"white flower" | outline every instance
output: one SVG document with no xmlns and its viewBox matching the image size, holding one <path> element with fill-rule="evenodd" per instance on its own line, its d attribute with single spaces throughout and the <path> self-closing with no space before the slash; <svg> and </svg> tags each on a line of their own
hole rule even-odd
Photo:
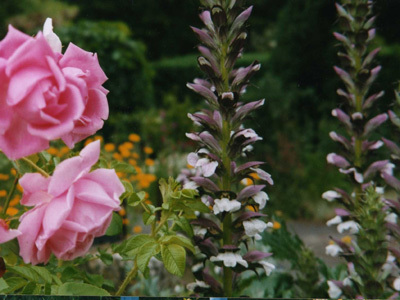
<svg viewBox="0 0 400 300">
<path fill-rule="evenodd" d="M 203 281 L 196 280 L 196 282 L 190 283 L 186 285 L 188 286 L 186 286 L 188 290 L 194 291 L 196 287 L 207 288 L 211 287 L 206 283 Z"/>
<path fill-rule="evenodd" d="M 335 216 L 335 217 L 327 221 L 326 225 L 329 226 L 338 224 L 342 223 L 342 220 L 340 216 Z"/>
<path fill-rule="evenodd" d="M 275 269 L 275 265 L 272 264 L 268 262 L 264 261 L 260 261 L 259 264 L 261 264 L 263 267 L 267 276 L 269 276 L 274 269 Z"/>
<path fill-rule="evenodd" d="M 246 152 L 250 152 L 255 148 L 251 145 L 249 145 L 245 146 L 242 150 L 242 157 L 246 157 Z"/>
<path fill-rule="evenodd" d="M 202 197 L 201 195 L 201 200 L 205 205 L 209 206 L 210 204 L 209 200 L 209 196 L 207 195 L 203 195 Z"/>
<path fill-rule="evenodd" d="M 199 236 L 203 239 L 207 232 L 207 230 L 208 229 L 204 228 L 198 226 L 194 226 L 193 229 L 194 235 Z"/>
<path fill-rule="evenodd" d="M 385 217 L 385 221 L 387 222 L 396 224 L 397 222 L 397 215 L 394 213 L 390 213 Z"/>
<path fill-rule="evenodd" d="M 332 190 L 328 190 L 330 191 L 327 191 L 322 194 L 322 198 L 326 199 L 328 202 L 332 202 L 334 200 L 338 198 L 341 198 L 341 195 L 337 192 Z"/>
<path fill-rule="evenodd" d="M 191 269 L 192 272 L 194 273 L 198 271 L 203 268 L 203 263 L 198 263 L 194 265 L 193 265 Z"/>
<path fill-rule="evenodd" d="M 400 291 L 400 277 L 398 277 L 394 280 L 393 284 L 393 288 L 397 291 Z"/>
<path fill-rule="evenodd" d="M 326 246 L 326 255 L 333 256 L 331 257 L 335 257 L 341 252 L 343 252 L 342 248 L 339 246 L 335 244 L 331 244 L 331 245 Z"/>
<path fill-rule="evenodd" d="M 51 18 L 47 18 L 44 24 L 43 31 L 43 35 L 49 45 L 54 52 L 61 53 L 62 51 L 62 45 L 61 41 L 57 35 L 53 32 L 52 20 Z"/>
<path fill-rule="evenodd" d="M 338 299 L 341 294 L 342 294 L 342 290 L 335 284 L 331 281 L 329 280 L 327 281 L 329 288 L 328 293 L 330 298 Z"/>
<path fill-rule="evenodd" d="M 346 277 L 343 281 L 343 285 L 346 286 L 351 286 L 351 282 L 352 282 L 350 278 L 351 277 Z"/>
<path fill-rule="evenodd" d="M 235 200 L 230 200 L 227 198 L 223 198 L 221 199 L 215 199 L 213 208 L 214 214 L 218 214 L 221 212 L 233 212 L 238 211 L 241 207 L 241 203 L 238 201 L 234 199 Z"/>
<path fill-rule="evenodd" d="M 357 223 L 353 221 L 347 221 L 342 223 L 337 226 L 337 229 L 339 233 L 343 233 L 343 231 L 349 230 L 350 235 L 351 234 L 355 234 L 358 233 L 360 225 Z"/>
<path fill-rule="evenodd" d="M 393 176 L 393 168 L 396 166 L 392 163 L 387 163 L 383 169 L 380 171 L 383 173 L 385 173 Z"/>
<path fill-rule="evenodd" d="M 213 175 L 218 165 L 218 162 L 210 160 L 209 158 L 205 157 L 200 158 L 197 153 L 203 153 L 207 154 L 209 150 L 203 149 L 201 149 L 196 153 L 193 152 L 188 155 L 187 160 L 188 164 L 196 168 L 200 168 L 204 177 L 209 177 Z"/>
<path fill-rule="evenodd" d="M 256 138 L 258 140 L 262 140 L 263 138 L 258 136 L 256 132 L 252 129 L 245 129 L 241 131 L 240 131 L 238 135 L 239 136 L 243 135 L 246 138 Z"/>
<path fill-rule="evenodd" d="M 259 209 L 263 209 L 265 207 L 266 203 L 269 199 L 269 195 L 262 191 L 260 191 L 252 197 L 254 201 L 258 204 L 259 204 Z"/>
<path fill-rule="evenodd" d="M 246 235 L 250 237 L 254 237 L 257 241 L 258 240 L 262 239 L 261 235 L 258 234 L 261 233 L 266 229 L 268 225 L 264 222 L 262 220 L 256 219 L 253 219 L 249 220 L 243 221 L 243 225 L 245 230 Z"/>
<path fill-rule="evenodd" d="M 344 174 L 354 173 L 354 179 L 359 183 L 363 183 L 364 179 L 362 174 L 357 172 L 358 171 L 354 168 L 344 169 L 340 168 L 342 169 L 339 169 L 340 172 Z"/>
<path fill-rule="evenodd" d="M 248 264 L 246 260 L 245 260 L 238 254 L 230 252 L 224 252 L 226 253 L 221 253 L 216 256 L 212 256 L 210 259 L 211 262 L 220 261 L 222 261 L 225 267 L 234 267 L 238 264 L 240 264 L 245 267 L 247 268 L 248 266 Z"/>
<path fill-rule="evenodd" d="M 198 185 L 193 181 L 189 181 L 187 182 L 183 185 L 183 189 L 194 189 L 194 190 L 198 188 Z"/>
<path fill-rule="evenodd" d="M 378 187 L 378 185 L 375 189 L 376 193 L 380 194 L 384 194 L 385 190 L 384 192 L 384 187 Z"/>
</svg>

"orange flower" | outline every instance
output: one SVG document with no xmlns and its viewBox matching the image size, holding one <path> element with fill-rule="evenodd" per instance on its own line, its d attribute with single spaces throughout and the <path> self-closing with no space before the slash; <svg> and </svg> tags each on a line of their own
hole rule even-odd
<svg viewBox="0 0 400 300">
<path fill-rule="evenodd" d="M 10 172 L 14 177 L 17 173 L 17 172 L 13 167 L 10 171 Z"/>
<path fill-rule="evenodd" d="M 148 146 L 144 147 L 144 152 L 147 154 L 152 154 L 154 152 L 152 148 L 150 147 L 146 147 Z"/>
<path fill-rule="evenodd" d="M 134 147 L 133 143 L 129 142 L 124 142 L 122 145 L 123 147 L 130 150 L 134 148 Z"/>
<path fill-rule="evenodd" d="M 133 227 L 133 232 L 137 234 L 142 232 L 142 227 L 139 225 L 137 225 Z"/>
<path fill-rule="evenodd" d="M 352 238 L 349 236 L 348 235 L 344 236 L 342 239 L 341 237 L 341 241 L 347 244 L 351 244 Z"/>
<path fill-rule="evenodd" d="M 115 149 L 115 145 L 112 143 L 108 143 L 104 145 L 104 147 L 105 151 L 109 152 L 113 152 Z"/>
<path fill-rule="evenodd" d="M 129 159 L 128 161 L 130 165 L 131 164 L 132 166 L 136 166 L 137 165 L 137 161 L 133 159 Z"/>
<path fill-rule="evenodd" d="M 19 212 L 18 209 L 17 209 L 13 207 L 9 207 L 6 212 L 6 214 L 10 216 L 14 216 Z"/>
<path fill-rule="evenodd" d="M 119 215 L 124 216 L 126 215 L 126 210 L 123 208 L 122 208 L 118 211 Z"/>
<path fill-rule="evenodd" d="M 7 191 L 5 190 L 0 190 L 0 197 L 5 197 L 7 195 Z"/>
<path fill-rule="evenodd" d="M 67 154 L 68 153 L 70 149 L 67 147 L 65 146 L 61 148 L 59 152 L 59 156 L 63 156 Z"/>
<path fill-rule="evenodd" d="M 47 152 L 51 155 L 56 156 L 58 153 L 58 149 L 57 149 L 53 147 L 49 147 L 51 148 L 47 149 Z"/>
<path fill-rule="evenodd" d="M 85 147 L 86 146 L 95 140 L 91 139 L 93 138 L 88 138 L 84 143 Z"/>
<path fill-rule="evenodd" d="M 23 189 L 21 185 L 19 184 L 17 184 L 17 190 L 21 192 L 22 193 L 23 193 Z"/>
<path fill-rule="evenodd" d="M 131 156 L 131 154 L 129 150 L 125 148 L 123 148 L 122 151 L 120 150 L 121 155 L 123 158 L 127 158 Z"/>
<path fill-rule="evenodd" d="M 141 139 L 139 135 L 133 133 L 129 135 L 128 138 L 130 141 L 135 142 L 139 142 Z"/>
<path fill-rule="evenodd" d="M 113 153 L 113 158 L 119 161 L 122 161 L 123 160 L 122 156 L 118 153 Z"/>
<path fill-rule="evenodd" d="M 124 225 L 128 225 L 129 224 L 129 220 L 125 218 L 122 220 L 122 221 Z"/>
<path fill-rule="evenodd" d="M 153 166 L 154 164 L 154 160 L 148 158 L 146 159 L 145 160 L 145 164 L 148 166 Z"/>
<path fill-rule="evenodd" d="M 18 195 L 17 195 L 11 200 L 9 205 L 12 207 L 13 207 L 19 204 L 20 200 L 20 196 Z"/>
<path fill-rule="evenodd" d="M 280 229 L 281 228 L 281 224 L 279 222 L 275 221 L 273 223 L 273 227 L 271 228 L 276 229 Z"/>
<path fill-rule="evenodd" d="M 104 138 L 102 136 L 98 135 L 96 135 L 95 137 L 94 135 L 94 140 L 100 140 L 100 142 L 104 142 Z"/>
<path fill-rule="evenodd" d="M 134 152 L 131 154 L 134 159 L 138 159 L 139 158 L 139 154 L 135 152 Z"/>
<path fill-rule="evenodd" d="M 7 174 L 0 174 L 0 180 L 8 180 L 9 179 L 9 175 Z"/>
</svg>

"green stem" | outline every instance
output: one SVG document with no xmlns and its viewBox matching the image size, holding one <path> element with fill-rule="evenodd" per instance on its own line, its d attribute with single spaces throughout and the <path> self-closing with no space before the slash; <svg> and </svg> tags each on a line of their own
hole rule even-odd
<svg viewBox="0 0 400 300">
<path fill-rule="evenodd" d="M 6 212 L 9 206 L 9 204 L 14 193 L 16 189 L 17 183 L 18 185 L 19 175 L 17 174 L 13 182 L 13 184 L 9 193 L 4 204 L 4 205 L 2 213 L 2 217 L 4 217 L 6 216 Z"/>
<path fill-rule="evenodd" d="M 25 157 L 24 157 L 19 160 L 21 160 L 27 163 L 38 172 L 42 175 L 47 178 L 48 177 L 50 177 L 50 175 L 42 169 L 29 159 Z"/>
<path fill-rule="evenodd" d="M 136 261 L 134 262 L 134 266 L 127 275 L 123 282 L 116 293 L 115 296 L 121 296 L 125 290 L 127 286 L 132 280 L 136 275 L 138 270 L 138 267 Z"/>
</svg>

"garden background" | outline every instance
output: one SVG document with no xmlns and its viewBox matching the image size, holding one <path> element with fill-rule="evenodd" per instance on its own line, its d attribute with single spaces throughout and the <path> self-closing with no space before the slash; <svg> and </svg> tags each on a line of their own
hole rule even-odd
<svg viewBox="0 0 400 300">
<path fill-rule="evenodd" d="M 40 29 L 46 17 L 52 17 L 55 31 L 65 46 L 71 41 L 83 48 L 98 53 L 100 64 L 109 78 L 105 85 L 109 92 L 110 118 L 99 133 L 109 147 L 116 145 L 113 155 L 124 157 L 125 150 L 142 154 L 143 173 L 136 174 L 137 188 L 146 190 L 152 199 L 158 198 L 157 178 L 178 175 L 181 168 L 186 165 L 185 156 L 196 147 L 184 134 L 192 130 L 192 121 L 186 117 L 188 112 L 194 112 L 204 107 L 203 101 L 185 86 L 201 73 L 197 65 L 197 41 L 189 25 L 201 27 L 198 17 L 198 1 L 158 0 L 104 0 L 100 1 L 54 0 L 5 0 L 0 7 L 0 36 L 6 35 L 8 24 L 33 35 Z M 320 195 L 333 186 L 345 186 L 345 175 L 339 177 L 335 167 L 326 164 L 326 155 L 338 147 L 328 137 L 330 131 L 341 127 L 331 115 L 331 111 L 339 102 L 335 90 L 342 85 L 332 66 L 339 64 L 336 53 L 338 48 L 332 33 L 338 27 L 334 0 L 254 0 L 247 3 L 255 6 L 249 22 L 249 41 L 239 65 L 249 65 L 255 58 L 261 62 L 262 67 L 253 80 L 244 97 L 249 100 L 266 99 L 266 104 L 256 113 L 248 125 L 264 138 L 258 143 L 253 154 L 255 160 L 267 161 L 269 170 L 276 184 L 267 191 L 271 200 L 264 211 L 269 214 L 277 214 L 285 219 L 325 221 L 333 216 L 333 209 Z M 382 49 L 376 62 L 384 67 L 372 90 L 386 90 L 386 96 L 379 103 L 381 112 L 389 109 L 392 105 L 400 74 L 400 31 L 400 2 L 396 0 L 379 0 L 375 5 L 377 40 Z M 379 129 L 383 136 L 394 136 L 388 123 Z M 136 150 L 119 147 L 129 139 L 135 143 Z"/>
</svg>

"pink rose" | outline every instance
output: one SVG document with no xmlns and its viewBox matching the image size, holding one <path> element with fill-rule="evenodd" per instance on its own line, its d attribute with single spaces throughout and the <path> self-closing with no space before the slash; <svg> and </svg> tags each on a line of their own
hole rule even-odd
<svg viewBox="0 0 400 300">
<path fill-rule="evenodd" d="M 3 219 L 0 219 L 0 244 L 3 243 L 4 243 L 15 238 L 16 237 L 21 234 L 18 230 L 9 229 L 8 225 L 6 223 Z"/>
<path fill-rule="evenodd" d="M 104 234 L 112 219 L 112 212 L 120 209 L 120 202 L 119 198 L 124 191 L 124 188 L 113 169 L 97 169 L 89 173 L 92 166 L 97 162 L 100 152 L 100 141 L 95 141 L 84 148 L 78 156 L 65 160 L 58 165 L 51 177 L 46 178 L 37 173 L 27 173 L 19 181 L 24 190 L 21 204 L 34 207 L 21 216 L 19 228 L 21 234 L 18 238 L 21 256 L 25 262 L 34 264 L 45 263 L 49 260 L 51 253 L 62 260 L 71 260 L 86 253 L 92 244 L 94 238 Z"/>
<path fill-rule="evenodd" d="M 10 159 L 16 159 L 47 149 L 51 140 L 62 138 L 69 147 L 73 147 L 75 143 L 94 133 L 103 126 L 103 120 L 108 117 L 108 106 L 106 95 L 108 91 L 101 86 L 107 78 L 98 63 L 97 56 L 83 50 L 73 44 L 69 45 L 64 55 L 58 52 L 59 46 L 54 46 L 56 36 L 51 30 L 51 21 L 45 28 L 45 37 L 41 32 L 35 37 L 28 36 L 10 26 L 6 36 L 0 43 L 0 148 Z"/>
</svg>

